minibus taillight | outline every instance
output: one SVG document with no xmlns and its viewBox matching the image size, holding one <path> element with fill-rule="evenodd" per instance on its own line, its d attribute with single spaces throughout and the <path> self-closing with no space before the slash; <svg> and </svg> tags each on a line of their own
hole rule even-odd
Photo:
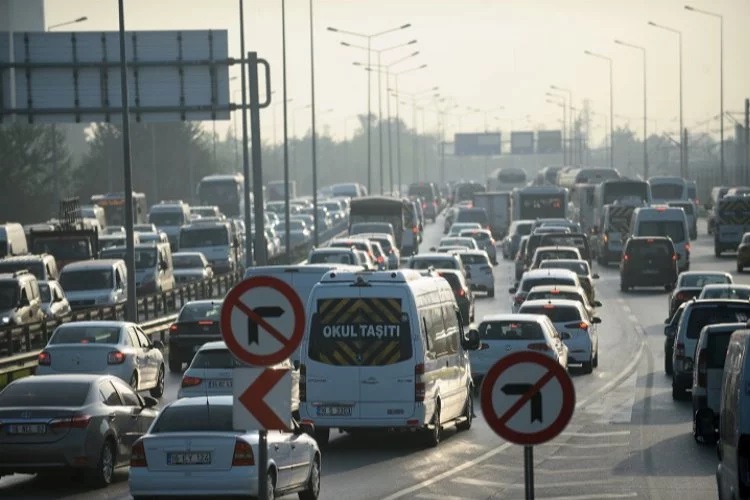
<svg viewBox="0 0 750 500">
<path fill-rule="evenodd" d="M 415 365 L 414 373 L 415 377 L 415 395 L 414 393 L 415 402 L 424 402 L 426 395 L 426 388 L 423 376 L 425 372 L 425 365 L 420 363 Z"/>
<path fill-rule="evenodd" d="M 707 383 L 707 360 L 708 354 L 707 349 L 701 349 L 698 354 L 698 362 L 697 371 L 698 369 L 697 383 L 699 387 L 706 387 Z"/>
</svg>

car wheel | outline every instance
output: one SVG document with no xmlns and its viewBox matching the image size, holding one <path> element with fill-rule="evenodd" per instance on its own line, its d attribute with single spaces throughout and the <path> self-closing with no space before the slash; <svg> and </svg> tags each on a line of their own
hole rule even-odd
<svg viewBox="0 0 750 500">
<path fill-rule="evenodd" d="M 270 471 L 267 476 L 267 494 L 266 499 L 269 500 L 273 500 L 275 499 L 275 495 L 274 474 Z"/>
<path fill-rule="evenodd" d="M 683 401 L 687 399 L 688 395 L 687 391 L 683 388 L 677 386 L 673 381 L 672 388 L 672 399 L 676 401 Z"/>
<path fill-rule="evenodd" d="M 671 354 L 667 355 L 669 356 L 665 355 L 664 366 L 665 374 L 670 376 L 673 375 L 673 370 L 672 359 Z"/>
<path fill-rule="evenodd" d="M 137 392 L 138 390 L 138 377 L 137 372 L 134 371 L 130 379 L 129 385 L 130 385 L 133 390 Z"/>
<path fill-rule="evenodd" d="M 96 467 L 89 471 L 89 478 L 91 483 L 98 487 L 106 487 L 111 483 L 114 472 L 115 456 L 114 447 L 111 441 L 107 440 L 102 447 Z"/>
<path fill-rule="evenodd" d="M 305 490 L 298 493 L 299 500 L 317 500 L 320 492 L 320 459 L 316 456 L 313 461 Z"/>
<path fill-rule="evenodd" d="M 182 360 L 178 358 L 169 357 L 169 368 L 170 372 L 176 373 L 181 371 L 182 369 Z"/>
<path fill-rule="evenodd" d="M 593 359 L 590 360 L 582 363 L 582 373 L 585 374 L 591 374 L 593 370 Z"/>
<path fill-rule="evenodd" d="M 488 297 L 490 298 L 494 298 L 495 294 L 495 292 L 494 288 L 488 291 Z"/>
<path fill-rule="evenodd" d="M 320 448 L 324 448 L 328 445 L 330 437 L 330 428 L 323 428 L 315 427 L 313 435 L 314 438 Z"/>
<path fill-rule="evenodd" d="M 150 395 L 155 398 L 161 398 L 164 392 L 165 384 L 165 369 L 163 363 L 159 368 L 156 382 L 156 386 L 150 390 Z"/>
<path fill-rule="evenodd" d="M 462 431 L 466 431 L 470 429 L 472 425 L 473 415 L 473 399 L 472 390 L 468 388 L 467 393 L 467 398 L 465 404 L 464 412 L 462 416 L 465 420 L 464 420 L 456 426 L 457 430 Z"/>
<path fill-rule="evenodd" d="M 596 368 L 598 367 L 598 348 L 594 355 L 592 363 L 592 365 L 595 369 Z"/>
<path fill-rule="evenodd" d="M 442 432 L 440 414 L 440 406 L 438 402 L 437 404 L 433 418 L 433 424 L 432 429 L 425 430 L 425 444 L 429 447 L 437 447 L 440 442 Z"/>
</svg>

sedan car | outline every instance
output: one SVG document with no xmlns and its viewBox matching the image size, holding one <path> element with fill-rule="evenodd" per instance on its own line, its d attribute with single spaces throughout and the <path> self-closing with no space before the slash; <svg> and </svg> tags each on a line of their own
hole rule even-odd
<svg viewBox="0 0 750 500">
<path fill-rule="evenodd" d="M 487 252 L 489 258 L 493 265 L 498 264 L 496 243 L 490 231 L 485 229 L 470 229 L 468 230 L 462 230 L 459 235 L 461 237 L 471 237 L 476 241 L 478 248 Z"/>
<path fill-rule="evenodd" d="M 205 257 L 203 253 L 199 252 L 178 252 L 173 254 L 173 258 L 174 274 L 176 283 L 186 283 L 194 281 L 200 281 L 209 279 L 214 276 L 213 268 Z"/>
<path fill-rule="evenodd" d="M 573 271 L 578 275 L 581 285 L 586 292 L 588 299 L 592 304 L 595 300 L 595 289 L 593 281 L 599 279 L 599 275 L 591 272 L 591 268 L 586 260 L 568 259 L 560 259 L 556 260 L 545 260 L 540 263 L 539 269 L 567 269 Z"/>
<path fill-rule="evenodd" d="M 733 279 L 731 273 L 716 271 L 686 271 L 679 274 L 677 280 L 675 287 L 668 298 L 668 315 L 671 317 L 680 304 L 700 295 L 704 286 L 716 284 L 733 284 Z"/>
<path fill-rule="evenodd" d="M 61 374 L 44 376 L 31 376 L 12 381 L 0 394 L 0 476 L 17 473 L 29 474 L 62 471 L 73 469 L 83 470 L 94 485 L 105 486 L 111 483 L 115 468 L 128 465 L 133 439 L 145 433 L 158 413 L 152 409 L 158 403 L 156 399 L 139 395 L 117 377 L 111 375 L 89 374 Z"/>
<path fill-rule="evenodd" d="M 164 408 L 148 432 L 133 445 L 130 457 L 129 490 L 135 499 L 168 493 L 175 496 L 258 496 L 258 430 L 236 431 L 233 422 L 233 396 L 210 396 L 206 397 L 178 399 Z M 320 491 L 321 454 L 316 441 L 293 422 L 293 432 L 268 431 L 267 473 L 268 499 L 296 492 L 301 500 L 316 500 Z"/>
<path fill-rule="evenodd" d="M 699 299 L 716 299 L 721 298 L 739 300 L 750 300 L 750 285 L 728 284 L 712 284 L 704 286 L 698 298 Z"/>
<path fill-rule="evenodd" d="M 165 373 L 162 342 L 158 340 L 152 342 L 138 324 L 121 321 L 81 321 L 62 324 L 56 328 L 44 349 L 38 355 L 37 375 L 45 375 L 65 373 L 107 373 L 118 377 L 129 384 L 136 391 L 150 390 L 152 396 L 158 398 L 163 395 Z"/>
<path fill-rule="evenodd" d="M 168 364 L 171 372 L 178 372 L 182 370 L 183 363 L 191 361 L 194 355 L 203 344 L 210 341 L 221 340 L 219 325 L 220 314 L 223 300 L 197 300 L 186 303 L 181 309 L 175 322 L 169 328 L 169 347 Z"/>
<path fill-rule="evenodd" d="M 41 306 L 47 320 L 58 320 L 67 315 L 72 311 L 69 303 L 59 282 L 52 280 L 50 281 L 38 281 L 41 300 L 42 302 Z"/>
</svg>

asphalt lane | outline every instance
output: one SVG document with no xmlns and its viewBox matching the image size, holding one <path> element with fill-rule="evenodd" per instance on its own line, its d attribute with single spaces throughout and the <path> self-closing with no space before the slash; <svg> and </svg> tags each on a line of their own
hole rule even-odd
<svg viewBox="0 0 750 500">
<path fill-rule="evenodd" d="M 676 403 L 671 400 L 670 382 L 663 372 L 663 321 L 666 315 L 666 292 L 657 289 L 621 294 L 617 268 L 598 269 L 597 297 L 604 305 L 597 311 L 603 322 L 598 326 L 600 363 L 591 375 L 572 375 L 578 403 L 570 424 L 561 436 L 534 449 L 536 498 L 601 499 L 612 498 L 703 499 L 716 497 L 714 475 L 716 464 L 715 448 L 696 445 L 691 436 L 690 403 Z M 448 431 L 439 447 L 425 450 L 404 434 L 353 437 L 346 434 L 335 434 L 324 452 L 321 499 L 380 499 L 413 498 L 436 499 L 518 498 L 523 496 L 523 448 L 502 441 L 487 427 L 479 411 L 470 432 Z M 0 498 L 64 498 L 69 499 L 128 498 L 127 470 L 119 470 L 114 484 L 107 489 L 92 491 L 68 477 L 46 483 L 31 476 L 12 476 L 0 480 Z M 492 300 L 479 294 L 476 303 L 476 320 L 489 313 L 510 312 L 510 295 L 506 293 L 513 280 L 512 263 L 502 260 L 494 269 L 497 294 Z M 692 269 L 718 269 L 732 271 L 735 263 L 730 258 L 716 259 L 704 230 L 693 246 Z M 425 229 L 424 251 L 442 238 L 442 218 Z M 169 373 L 164 401 L 174 400 L 181 377 Z M 739 276 L 737 281 L 750 283 L 750 277 Z"/>
</svg>

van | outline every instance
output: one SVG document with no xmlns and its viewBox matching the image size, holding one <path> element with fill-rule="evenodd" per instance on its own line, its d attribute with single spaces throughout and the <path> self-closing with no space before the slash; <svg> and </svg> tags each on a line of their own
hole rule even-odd
<svg viewBox="0 0 750 500">
<path fill-rule="evenodd" d="M 55 256 L 46 253 L 38 255 L 27 255 L 7 257 L 0 260 L 0 273 L 4 273 L 13 272 L 26 269 L 34 275 L 40 281 L 58 280 L 59 276 L 59 272 L 57 266 Z"/>
<path fill-rule="evenodd" d="M 750 461 L 750 392 L 746 389 L 750 383 L 750 331 L 747 326 L 743 329 L 736 331 L 731 335 L 724 364 L 719 421 L 719 444 L 717 448 L 719 462 L 716 473 L 719 499 L 737 499 L 750 497 L 750 477 L 747 473 L 748 461 Z"/>
<path fill-rule="evenodd" d="M 181 227 L 191 222 L 190 208 L 188 204 L 180 200 L 173 201 L 163 201 L 156 205 L 151 206 L 148 216 L 148 222 L 154 224 L 158 230 L 166 233 L 173 251 L 177 251 L 177 247 Z"/>
<path fill-rule="evenodd" d="M 18 223 L 7 223 L 3 224 L 0 224 L 0 258 L 16 255 L 24 255 L 28 253 L 28 247 L 26 237 L 23 226 Z"/>
<path fill-rule="evenodd" d="M 236 248 L 240 245 L 238 238 L 232 236 L 231 224 L 227 221 L 203 221 L 199 219 L 187 225 L 181 227 L 179 233 L 178 248 L 182 251 L 202 252 L 212 266 L 216 273 L 234 272 L 238 265 Z"/>
<path fill-rule="evenodd" d="M 100 259 L 74 262 L 65 266 L 60 274 L 60 282 L 73 310 L 90 308 L 100 306 L 112 306 L 126 302 L 127 271 L 125 261 L 121 259 Z"/>
<path fill-rule="evenodd" d="M 687 218 L 684 209 L 664 206 L 656 206 L 654 207 L 640 207 L 635 209 L 631 218 L 630 235 L 634 237 L 641 237 L 652 236 L 667 237 L 671 239 L 678 257 L 677 263 L 679 272 L 686 271 L 690 269 L 690 244 Z"/>
<path fill-rule="evenodd" d="M 126 240 L 127 242 L 126 233 L 103 234 L 99 235 L 99 245 L 100 251 L 107 248 L 118 247 L 126 246 Z M 134 232 L 133 237 L 134 245 L 137 245 L 141 243 L 140 232 Z"/>
<path fill-rule="evenodd" d="M 328 272 L 313 288 L 307 305 L 308 315 L 301 350 L 300 383 L 300 413 L 302 420 L 314 423 L 317 443 L 326 444 L 332 427 L 343 431 L 370 430 L 404 430 L 418 432 L 428 446 L 437 446 L 443 428 L 453 425 L 460 430 L 470 429 L 473 416 L 473 389 L 468 351 L 478 349 L 480 339 L 476 330 L 465 336 L 458 307 L 448 281 L 433 273 L 424 277 L 418 271 L 401 270 L 368 273 Z"/>
<path fill-rule="evenodd" d="M 694 240 L 697 239 L 697 214 L 696 207 L 693 201 L 689 200 L 680 200 L 676 201 L 671 201 L 667 203 L 668 206 L 683 209 L 686 215 L 688 223 L 690 240 Z"/>
<path fill-rule="evenodd" d="M 144 295 L 172 290 L 175 286 L 175 276 L 171 249 L 168 243 L 159 242 L 135 245 L 134 249 L 135 253 L 136 290 L 138 295 Z M 126 259 L 126 247 L 112 247 L 102 250 L 100 254 L 102 259 Z"/>
<path fill-rule="evenodd" d="M 692 401 L 693 413 L 693 436 L 696 441 L 708 444 L 714 444 L 717 436 L 721 400 L 722 382 L 726 355 L 731 335 L 734 331 L 744 329 L 745 323 L 710 324 L 702 328 L 696 348 L 696 358 L 693 369 Z"/>
<path fill-rule="evenodd" d="M 35 276 L 26 270 L 22 270 L 9 273 L 0 273 L 0 326 L 15 326 L 41 322 L 44 318 L 38 282 Z"/>
</svg>

